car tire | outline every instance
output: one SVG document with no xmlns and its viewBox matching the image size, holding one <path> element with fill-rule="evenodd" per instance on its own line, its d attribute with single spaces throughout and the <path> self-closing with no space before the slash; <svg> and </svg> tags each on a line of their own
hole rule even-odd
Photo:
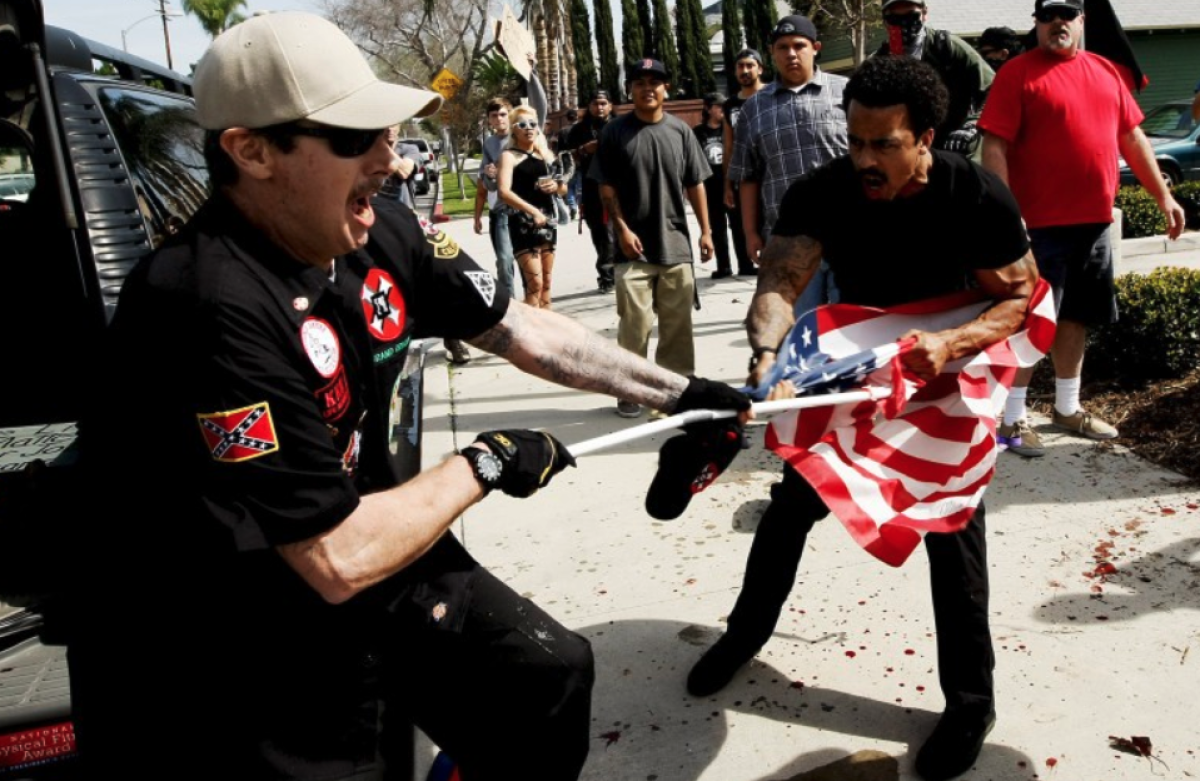
<svg viewBox="0 0 1200 781">
<path fill-rule="evenodd" d="M 1179 169 L 1172 164 L 1160 160 L 1159 164 L 1161 176 L 1166 183 L 1169 189 L 1174 189 L 1182 180 L 1182 175 Z"/>
</svg>

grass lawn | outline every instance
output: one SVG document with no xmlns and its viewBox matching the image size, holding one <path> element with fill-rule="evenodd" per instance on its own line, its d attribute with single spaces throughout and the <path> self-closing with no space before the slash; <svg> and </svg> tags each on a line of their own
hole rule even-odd
<svg viewBox="0 0 1200 781">
<path fill-rule="evenodd" d="M 460 189 L 458 175 L 444 167 L 440 179 L 443 190 L 442 194 L 443 202 L 443 213 L 450 216 L 473 216 L 476 187 L 473 178 L 469 175 L 463 173 L 463 188 Z"/>
</svg>

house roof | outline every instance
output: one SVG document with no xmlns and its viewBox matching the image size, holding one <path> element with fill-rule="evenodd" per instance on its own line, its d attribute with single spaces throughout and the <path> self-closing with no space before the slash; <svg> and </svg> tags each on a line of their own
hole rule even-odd
<svg viewBox="0 0 1200 781">
<path fill-rule="evenodd" d="M 945 29 L 960 35 L 976 36 L 988 27 L 1007 26 L 1022 32 L 1033 27 L 1033 0 L 973 0 L 967 3 L 960 0 L 928 0 L 929 26 L 938 29 Z M 1200 7 L 1195 0 L 1120 0 L 1112 3 L 1122 25 L 1127 31 L 1165 28 L 1200 27 Z"/>
</svg>

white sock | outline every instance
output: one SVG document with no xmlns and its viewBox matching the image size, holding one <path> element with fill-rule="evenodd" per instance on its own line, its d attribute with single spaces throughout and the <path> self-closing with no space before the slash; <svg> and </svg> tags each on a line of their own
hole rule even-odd
<svg viewBox="0 0 1200 781">
<path fill-rule="evenodd" d="M 1026 407 L 1027 387 L 1019 387 L 1013 386 L 1010 391 L 1006 401 L 1003 416 L 1003 423 L 1011 425 L 1026 417 Z"/>
<path fill-rule="evenodd" d="M 1059 414 L 1065 416 L 1071 416 L 1078 412 L 1081 408 L 1079 400 L 1081 384 L 1081 377 L 1065 379 L 1056 378 L 1056 385 L 1055 408 Z"/>
</svg>

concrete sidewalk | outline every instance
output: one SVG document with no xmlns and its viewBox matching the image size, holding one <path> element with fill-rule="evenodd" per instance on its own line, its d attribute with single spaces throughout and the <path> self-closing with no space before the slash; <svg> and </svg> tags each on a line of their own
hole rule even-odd
<svg viewBox="0 0 1200 781">
<path fill-rule="evenodd" d="M 717 696 L 699 700 L 686 695 L 683 681 L 691 665 L 719 634 L 735 599 L 751 537 L 781 462 L 761 447 L 763 426 L 756 426 L 751 448 L 675 522 L 653 522 L 642 506 L 663 436 L 587 457 L 535 497 L 520 501 L 496 494 L 467 513 L 454 529 L 480 562 L 593 642 L 597 660 L 591 754 L 583 776 L 590 781 L 744 781 L 795 779 L 913 779 L 912 759 L 942 710 L 925 557 L 920 551 L 902 568 L 890 569 L 858 549 L 835 519 L 816 526 L 796 586 L 775 636 L 754 662 Z M 1200 684 L 1200 489 L 1116 446 L 1099 445 L 1045 430 L 1048 455 L 1035 461 L 1003 454 L 988 494 L 999 720 L 970 779 L 1061 779 L 1087 781 L 1200 777 L 1200 748 L 1193 700 Z M 548 385 L 480 352 L 464 367 L 449 367 L 437 346 L 426 369 L 425 459 L 433 464 L 490 427 L 544 427 L 569 444 L 642 422 L 616 417 L 614 400 Z M 754 279 L 711 281 L 702 269 L 696 331 L 699 375 L 740 384 L 749 352 L 743 326 Z M 614 297 L 595 293 L 594 251 L 573 225 L 561 230 L 554 284 L 556 309 L 615 339 Z M 488 270 L 495 262 L 486 236 L 475 236 L 468 220 L 444 226 Z M 1109 737 L 1148 736 L 1161 763 L 1110 749 Z M 1200 243 L 1193 251 L 1155 255 L 1137 264 L 1200 263 Z M 854 754 L 858 768 L 809 772 Z M 1099 561 L 1113 564 L 1112 574 L 1096 574 Z"/>
</svg>

